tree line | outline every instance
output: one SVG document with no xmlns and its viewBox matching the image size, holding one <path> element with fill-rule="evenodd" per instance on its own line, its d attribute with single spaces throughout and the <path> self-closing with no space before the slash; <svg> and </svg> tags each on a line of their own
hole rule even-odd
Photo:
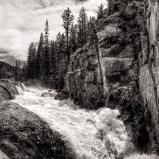
<svg viewBox="0 0 159 159">
<path fill-rule="evenodd" d="M 78 20 L 76 25 L 74 22 L 74 16 L 69 8 L 65 9 L 61 17 L 62 17 L 63 21 L 63 25 L 62 25 L 65 31 L 64 33 L 58 33 L 55 40 L 50 40 L 49 37 L 49 23 L 47 19 L 44 30 L 44 33 L 41 33 L 39 41 L 38 46 L 37 46 L 32 42 L 29 47 L 28 52 L 28 57 L 26 66 L 24 66 L 25 78 L 26 80 L 33 79 L 37 79 L 50 86 L 56 89 L 62 89 L 64 86 L 64 80 L 70 60 L 70 56 L 79 48 L 83 47 L 86 44 L 91 45 L 95 43 L 97 43 L 97 23 L 102 17 L 103 19 L 104 11 L 104 7 L 105 6 L 101 5 L 98 11 L 97 18 L 93 17 L 88 18 L 88 16 L 85 8 L 83 6 L 80 10 Z"/>
</svg>

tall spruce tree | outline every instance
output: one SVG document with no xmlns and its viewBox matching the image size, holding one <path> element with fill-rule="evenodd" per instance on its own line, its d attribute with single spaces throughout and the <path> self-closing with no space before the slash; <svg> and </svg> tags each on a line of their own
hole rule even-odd
<svg viewBox="0 0 159 159">
<path fill-rule="evenodd" d="M 76 51 L 77 47 L 77 25 L 72 24 L 70 30 L 70 39 L 69 40 L 70 52 L 73 53 Z"/>
<path fill-rule="evenodd" d="M 108 4 L 108 15 L 111 15 L 113 12 L 114 5 L 113 1 L 115 0 L 107 0 Z"/>
<path fill-rule="evenodd" d="M 37 51 L 36 62 L 36 77 L 39 78 L 40 78 L 41 75 L 43 70 L 42 69 L 42 65 L 44 50 L 44 38 L 42 32 L 41 34 L 38 47 Z"/>
<path fill-rule="evenodd" d="M 103 18 L 104 14 L 104 8 L 103 4 L 101 4 L 98 10 L 97 16 L 97 20 L 99 20 Z"/>
<path fill-rule="evenodd" d="M 88 36 L 88 30 L 87 26 L 88 22 L 87 15 L 86 11 L 84 7 L 82 7 L 79 14 L 78 23 L 78 39 L 77 37 L 78 43 L 78 47 L 82 47 L 85 43 L 86 44 Z"/>
<path fill-rule="evenodd" d="M 27 68 L 27 78 L 29 79 L 33 79 L 35 76 L 35 63 L 36 49 L 33 42 L 30 44 L 30 46 L 28 51 L 28 55 Z"/>
<path fill-rule="evenodd" d="M 50 51 L 49 36 L 49 27 L 48 20 L 46 20 L 45 28 L 44 31 L 45 31 L 44 38 L 44 53 L 42 59 L 43 59 L 42 64 L 43 75 L 42 76 L 43 81 L 47 81 L 46 80 L 48 77 L 50 73 L 50 66 L 49 68 L 50 64 Z"/>
<path fill-rule="evenodd" d="M 65 30 L 66 38 L 66 46 L 67 50 L 68 62 L 70 58 L 69 41 L 70 29 L 71 24 L 72 25 L 74 18 L 74 17 L 71 12 L 70 8 L 67 8 L 62 15 L 63 21 L 63 26 Z"/>
<path fill-rule="evenodd" d="M 108 0 L 108 15 L 110 15 L 114 13 L 115 12 L 119 11 L 120 9 L 121 2 L 118 0 Z"/>
<path fill-rule="evenodd" d="M 97 34 L 97 30 L 96 21 L 95 17 L 90 17 L 89 24 L 88 22 L 88 26 L 89 34 L 88 32 L 89 40 L 90 45 L 97 44 L 98 39 Z"/>
<path fill-rule="evenodd" d="M 48 47 L 49 43 L 49 27 L 48 20 L 46 20 L 46 22 L 44 32 L 45 33 L 44 36 L 44 45 Z"/>
<path fill-rule="evenodd" d="M 15 81 L 20 81 L 20 62 L 18 61 L 16 61 L 15 69 L 14 76 L 15 77 Z"/>
</svg>

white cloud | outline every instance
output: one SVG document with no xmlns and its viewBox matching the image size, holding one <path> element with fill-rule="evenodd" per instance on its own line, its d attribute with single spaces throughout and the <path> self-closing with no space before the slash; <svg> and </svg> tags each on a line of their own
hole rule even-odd
<svg viewBox="0 0 159 159">
<path fill-rule="evenodd" d="M 71 8 L 72 12 L 75 16 L 75 19 L 77 19 L 80 9 L 83 5 L 87 10 L 88 15 L 91 16 L 95 15 L 98 7 L 101 3 L 106 4 L 106 0 L 88 0 L 83 3 L 78 3 L 77 4 L 78 0 L 0 0 L 0 48 L 7 51 L 9 56 L 13 56 L 18 59 L 22 60 L 26 60 L 27 55 L 27 51 L 30 41 L 38 41 L 39 39 L 40 32 L 42 32 L 44 27 L 45 21 L 47 19 L 49 20 L 50 30 L 50 38 L 53 39 L 59 31 L 63 31 L 62 25 L 62 21 L 61 16 L 63 12 L 67 7 Z"/>
</svg>

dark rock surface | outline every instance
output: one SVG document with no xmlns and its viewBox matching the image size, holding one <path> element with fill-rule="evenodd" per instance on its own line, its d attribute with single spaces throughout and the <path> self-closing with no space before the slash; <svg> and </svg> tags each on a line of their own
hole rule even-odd
<svg viewBox="0 0 159 159">
<path fill-rule="evenodd" d="M 43 158 L 50 159 L 75 159 L 76 157 L 69 143 L 64 140 L 64 136 L 60 135 L 58 132 L 54 131 L 51 130 L 48 125 L 37 116 L 33 113 L 29 112 L 27 109 L 23 108 L 17 104 L 10 102 L 4 102 L 0 104 L 0 150 L 10 157 L 12 159 L 45 159 Z"/>
<path fill-rule="evenodd" d="M 68 73 L 67 72 L 66 81 L 66 89 L 69 93 L 69 96 L 73 99 L 75 103 L 81 105 L 81 106 L 89 109 L 98 108 L 102 105 L 104 106 L 104 101 L 101 100 L 103 99 L 102 92 L 102 79 L 100 71 L 100 68 L 98 60 L 97 48 L 96 46 L 92 46 L 88 48 L 87 49 L 86 47 L 79 49 L 71 56 L 71 60 Z"/>
</svg>

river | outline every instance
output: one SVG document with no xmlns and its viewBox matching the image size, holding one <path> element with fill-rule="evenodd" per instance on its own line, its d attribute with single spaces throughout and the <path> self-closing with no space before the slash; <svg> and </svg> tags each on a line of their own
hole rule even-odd
<svg viewBox="0 0 159 159">
<path fill-rule="evenodd" d="M 48 124 L 52 129 L 57 131 L 65 136 L 66 140 L 68 140 L 77 155 L 81 159 L 114 159 L 116 155 L 118 158 L 122 156 L 126 153 L 127 149 L 131 149 L 132 145 L 128 138 L 126 130 L 124 125 L 122 121 L 121 121 L 116 117 L 120 114 L 118 110 L 112 110 L 107 108 L 103 108 L 97 111 L 90 111 L 82 109 L 75 105 L 71 100 L 67 100 L 61 101 L 55 99 L 56 92 L 53 90 L 50 91 L 51 97 L 47 95 L 48 89 L 30 87 L 24 92 L 18 88 L 19 92 L 22 95 L 17 95 L 13 101 L 33 112 L 39 116 L 48 123 Z M 158 159 L 158 157 L 151 155 L 152 156 L 135 154 L 125 158 L 126 159 Z M 46 94 L 43 96 L 42 98 L 42 94 Z"/>
</svg>

